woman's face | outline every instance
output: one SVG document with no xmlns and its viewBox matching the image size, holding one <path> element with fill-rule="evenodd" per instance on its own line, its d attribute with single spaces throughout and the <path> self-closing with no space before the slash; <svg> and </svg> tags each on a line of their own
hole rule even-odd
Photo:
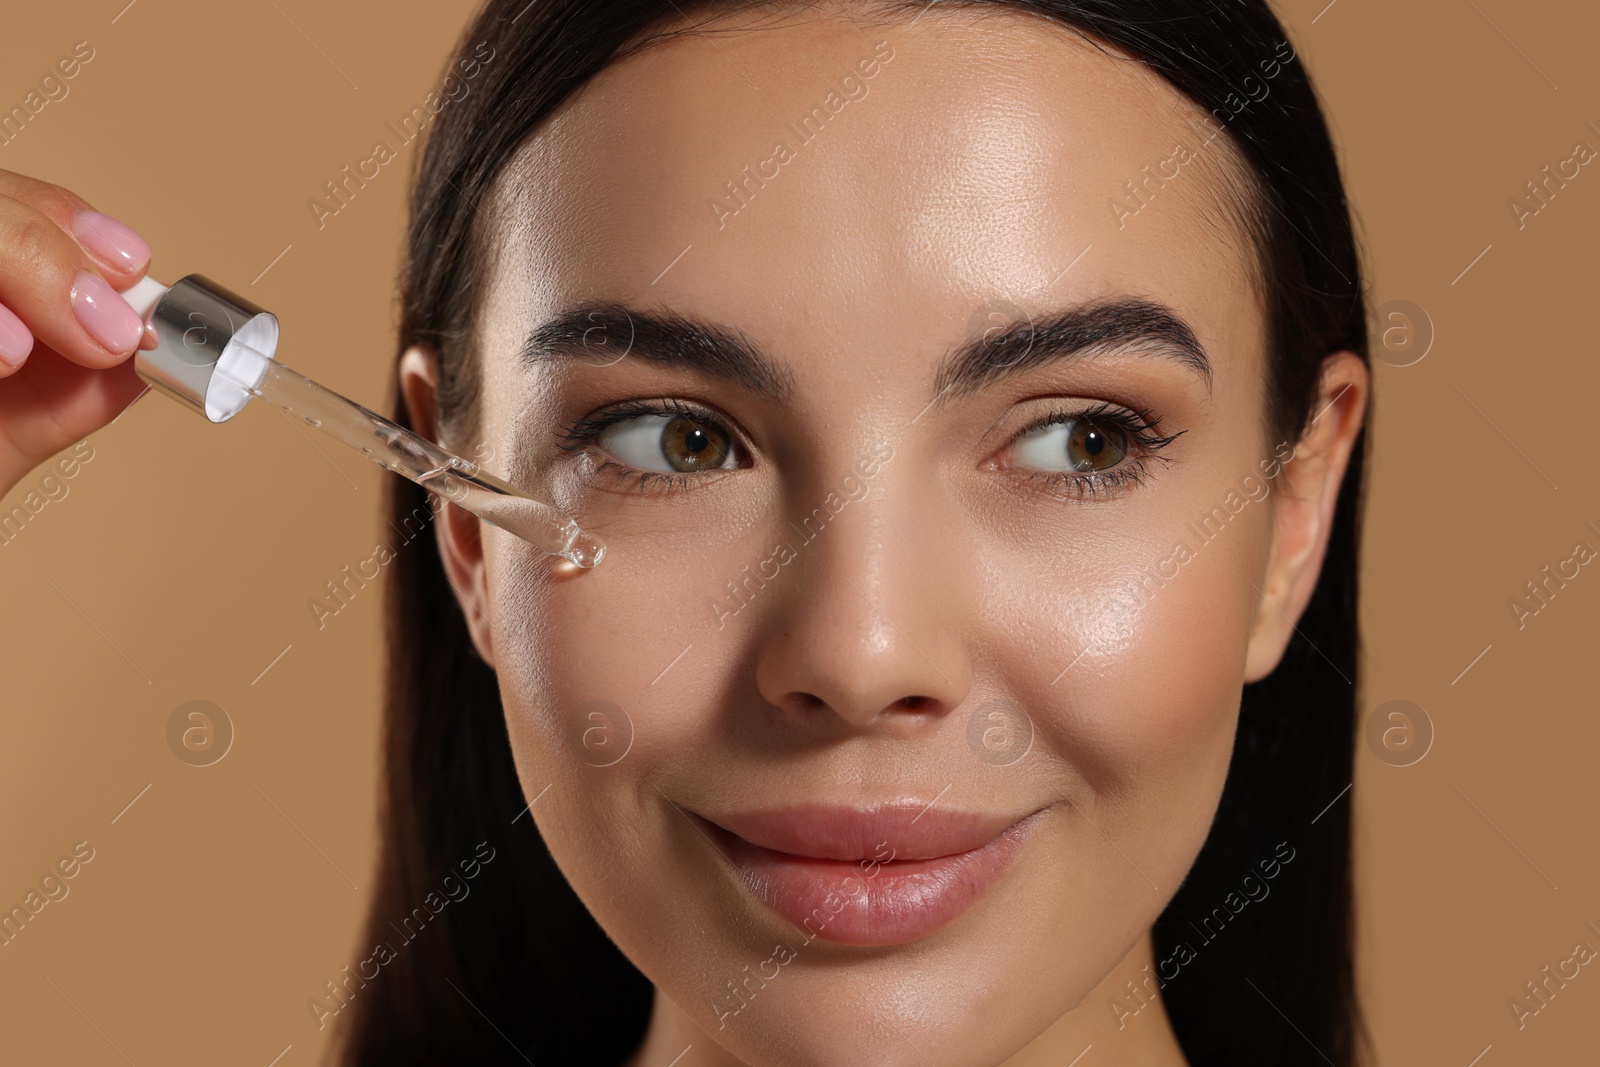
<svg viewBox="0 0 1600 1067">
<path fill-rule="evenodd" d="M 458 513 L 444 530 L 444 550 L 483 655 L 497 669 L 518 770 L 541 835 L 587 908 L 660 991 L 657 1009 L 708 1064 L 717 1045 L 750 1064 L 997 1063 L 1043 1033 L 1116 1033 L 1110 999 L 1148 958 L 1147 932 L 1201 849 L 1226 776 L 1242 686 L 1273 667 L 1310 588 L 1292 565 L 1320 563 L 1320 547 L 1284 552 L 1287 451 L 1265 429 L 1263 316 L 1241 228 L 1226 205 L 1237 164 L 1194 107 L 1138 63 L 1108 56 L 1040 18 L 938 13 L 879 26 L 815 13 L 739 34 L 688 35 L 606 69 L 541 127 L 482 205 L 495 244 L 481 320 L 481 435 L 503 473 L 570 513 L 609 545 L 602 564 L 584 572 Z"/>
</svg>

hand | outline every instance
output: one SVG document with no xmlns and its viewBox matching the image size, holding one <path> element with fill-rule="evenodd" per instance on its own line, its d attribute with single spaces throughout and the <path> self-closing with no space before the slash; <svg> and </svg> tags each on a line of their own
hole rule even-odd
<svg viewBox="0 0 1600 1067">
<path fill-rule="evenodd" d="M 149 266 L 150 246 L 127 226 L 96 211 L 79 196 L 52 184 L 0 169 L 0 495 L 16 485 L 33 467 L 110 422 L 145 390 L 130 358 L 146 336 L 141 319 L 118 294 L 140 281 Z"/>
</svg>

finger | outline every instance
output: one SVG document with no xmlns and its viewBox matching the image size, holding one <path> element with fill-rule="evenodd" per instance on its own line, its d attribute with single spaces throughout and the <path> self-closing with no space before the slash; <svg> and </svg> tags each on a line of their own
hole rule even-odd
<svg viewBox="0 0 1600 1067">
<path fill-rule="evenodd" d="M 5 306 L 0 304 L 0 378 L 7 377 L 21 367 L 34 347 L 33 335 L 19 318 Z"/>
<path fill-rule="evenodd" d="M 25 366 L 0 388 L 0 485 L 5 485 L 8 470 L 18 477 L 60 450 L 106 426 L 148 388 L 138 376 L 131 359 L 108 370 L 94 370 L 65 359 L 40 344 Z"/>
<path fill-rule="evenodd" d="M 96 210 L 80 196 L 57 185 L 0 169 L 0 194 L 31 207 L 48 218 L 77 243 L 89 256 L 111 287 L 119 292 L 130 287 L 143 277 L 149 266 L 151 251 L 148 243 L 127 225 Z"/>
<path fill-rule="evenodd" d="M 102 368 L 115 365 L 131 354 L 139 342 L 144 325 L 136 312 L 108 283 L 81 248 L 47 216 L 24 203 L 0 195 L 0 299 L 31 331 L 34 337 L 67 358 L 88 367 Z"/>
</svg>

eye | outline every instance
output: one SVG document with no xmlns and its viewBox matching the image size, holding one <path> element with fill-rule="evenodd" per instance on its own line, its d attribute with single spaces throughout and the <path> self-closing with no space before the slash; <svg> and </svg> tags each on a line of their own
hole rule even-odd
<svg viewBox="0 0 1600 1067">
<path fill-rule="evenodd" d="M 1083 499 L 1125 492 L 1144 482 L 1153 460 L 1168 460 L 1158 453 L 1185 431 L 1163 436 L 1157 432 L 1161 419 L 1150 410 L 1124 410 L 1103 401 L 1087 409 L 1053 411 L 1021 432 L 1007 449 L 1001 467 L 1016 470 L 1054 495 Z"/>
<path fill-rule="evenodd" d="M 710 420 L 683 413 L 655 413 L 619 420 L 594 435 L 595 442 L 620 461 L 639 470 L 684 473 L 728 467 L 733 453 L 732 442 L 726 431 Z"/>
<path fill-rule="evenodd" d="M 1083 416 L 1074 416 L 1065 420 L 1036 427 L 1019 437 L 1016 444 L 1016 455 L 1023 464 L 1042 471 L 1070 471 L 1084 473 L 1104 471 L 1116 466 L 1130 451 L 1130 434 L 1120 425 Z"/>
<path fill-rule="evenodd" d="M 586 446 L 596 446 L 591 476 L 607 472 L 613 486 L 641 493 L 662 494 L 696 487 L 705 481 L 707 473 L 750 465 L 747 454 L 720 417 L 676 398 L 630 402 L 579 419 L 555 434 L 565 451 L 587 451 Z"/>
</svg>

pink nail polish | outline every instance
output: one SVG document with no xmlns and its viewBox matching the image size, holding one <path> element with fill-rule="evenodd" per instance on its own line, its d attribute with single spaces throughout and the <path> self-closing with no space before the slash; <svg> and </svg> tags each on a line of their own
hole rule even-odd
<svg viewBox="0 0 1600 1067">
<path fill-rule="evenodd" d="M 74 233 L 81 246 L 110 266 L 120 270 L 138 272 L 147 266 L 151 257 L 151 248 L 134 230 L 117 220 L 97 211 L 82 211 L 74 218 Z"/>
<path fill-rule="evenodd" d="M 70 293 L 74 313 L 86 331 L 107 350 L 121 354 L 130 353 L 139 342 L 143 329 L 142 321 L 132 307 L 101 278 L 87 271 L 79 270 Z"/>
<path fill-rule="evenodd" d="M 34 341 L 33 335 L 23 322 L 9 309 L 0 304 L 0 360 L 12 367 L 21 364 L 31 351 Z"/>
</svg>

